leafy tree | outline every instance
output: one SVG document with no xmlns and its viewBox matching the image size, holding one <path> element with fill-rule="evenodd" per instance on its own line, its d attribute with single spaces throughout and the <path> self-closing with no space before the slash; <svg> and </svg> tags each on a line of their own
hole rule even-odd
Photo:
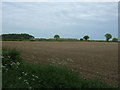
<svg viewBox="0 0 120 90">
<path fill-rule="evenodd" d="M 113 38 L 112 40 L 113 42 L 117 42 L 118 40 L 118 38 Z"/>
<path fill-rule="evenodd" d="M 86 40 L 90 39 L 89 38 L 89 36 L 84 36 L 83 38 Z"/>
<path fill-rule="evenodd" d="M 83 38 L 80 38 L 80 41 L 83 41 Z"/>
<path fill-rule="evenodd" d="M 54 37 L 57 41 L 60 37 L 59 35 L 55 35 Z"/>
<path fill-rule="evenodd" d="M 111 40 L 112 36 L 112 35 L 108 33 L 106 35 L 105 33 L 106 41 L 109 41 L 110 38 Z"/>
</svg>

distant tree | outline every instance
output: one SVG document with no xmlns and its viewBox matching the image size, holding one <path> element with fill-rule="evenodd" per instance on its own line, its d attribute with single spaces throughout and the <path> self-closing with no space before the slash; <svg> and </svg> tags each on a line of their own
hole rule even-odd
<svg viewBox="0 0 120 90">
<path fill-rule="evenodd" d="M 113 38 L 112 41 L 114 42 L 118 42 L 118 38 Z"/>
<path fill-rule="evenodd" d="M 83 38 L 80 38 L 80 41 L 83 41 Z"/>
<path fill-rule="evenodd" d="M 111 40 L 112 36 L 112 35 L 108 33 L 106 35 L 105 33 L 106 41 L 109 41 L 110 38 Z"/>
<path fill-rule="evenodd" d="M 60 37 L 59 35 L 55 35 L 54 37 L 57 41 Z"/>
<path fill-rule="evenodd" d="M 90 39 L 89 38 L 89 36 L 84 36 L 83 38 L 86 40 Z"/>
</svg>

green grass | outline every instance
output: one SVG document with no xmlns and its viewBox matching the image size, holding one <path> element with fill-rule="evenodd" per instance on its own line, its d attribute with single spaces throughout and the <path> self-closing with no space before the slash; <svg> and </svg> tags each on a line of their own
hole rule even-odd
<svg viewBox="0 0 120 90">
<path fill-rule="evenodd" d="M 35 88 L 113 88 L 113 87 L 106 84 L 100 80 L 96 79 L 92 80 L 87 80 L 82 77 L 79 73 L 68 68 L 55 66 L 56 65 L 48 65 L 36 64 L 32 64 L 21 61 L 21 57 L 19 52 L 15 50 L 3 50 L 2 60 L 3 60 L 3 78 L 2 77 L 3 81 L 2 82 L 3 88 L 30 88 L 28 89 Z M 14 58 L 13 56 L 14 54 Z"/>
</svg>

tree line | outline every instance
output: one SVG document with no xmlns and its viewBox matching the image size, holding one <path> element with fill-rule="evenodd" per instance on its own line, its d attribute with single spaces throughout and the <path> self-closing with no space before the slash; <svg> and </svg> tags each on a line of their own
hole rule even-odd
<svg viewBox="0 0 120 90">
<path fill-rule="evenodd" d="M 4 34 L 0 35 L 1 38 L 2 36 L 2 40 L 5 41 L 13 41 L 20 40 L 18 41 L 27 40 L 48 40 L 46 39 L 37 39 L 33 36 L 25 33 L 20 33 L 22 34 Z M 112 40 L 113 42 L 117 42 L 118 40 L 118 38 L 114 38 L 111 37 L 113 36 L 112 35 L 108 33 L 106 34 L 105 35 L 106 41 L 108 42 L 111 38 L 113 39 Z M 70 39 L 64 38 L 66 39 L 60 38 L 60 35 L 54 35 L 54 40 L 70 40 L 68 41 L 72 40 L 75 41 L 78 39 Z M 87 35 L 85 36 L 82 37 L 84 38 L 80 38 L 80 41 L 88 41 L 90 37 Z M 53 39 L 48 39 L 51 40 Z"/>
<path fill-rule="evenodd" d="M 1 38 L 2 36 L 2 40 L 5 40 L 3 41 L 8 40 L 25 40 L 34 39 L 34 36 L 24 33 L 20 33 L 22 34 L 4 34 L 0 35 Z"/>
<path fill-rule="evenodd" d="M 108 33 L 106 34 L 105 35 L 106 40 L 107 42 L 111 39 L 111 37 L 113 42 L 117 42 L 118 40 L 118 38 L 112 38 L 112 36 L 112 35 Z M 87 41 L 90 37 L 87 35 L 82 38 L 80 38 L 80 41 L 86 40 Z M 55 35 L 54 37 L 57 41 L 60 37 L 59 35 Z"/>
</svg>

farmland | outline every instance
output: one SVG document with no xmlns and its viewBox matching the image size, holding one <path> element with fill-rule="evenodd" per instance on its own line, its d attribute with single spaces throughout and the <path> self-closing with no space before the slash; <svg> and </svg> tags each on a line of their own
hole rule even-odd
<svg viewBox="0 0 120 90">
<path fill-rule="evenodd" d="M 107 82 L 107 83 L 117 85 L 118 81 L 118 43 L 110 42 L 41 42 L 23 41 L 3 41 L 2 43 L 3 48 L 14 48 L 18 50 L 22 53 L 22 57 L 28 62 L 33 63 L 52 64 L 54 64 L 71 68 L 71 69 L 79 71 L 81 75 L 82 75 L 86 78 L 101 78 Z"/>
</svg>

